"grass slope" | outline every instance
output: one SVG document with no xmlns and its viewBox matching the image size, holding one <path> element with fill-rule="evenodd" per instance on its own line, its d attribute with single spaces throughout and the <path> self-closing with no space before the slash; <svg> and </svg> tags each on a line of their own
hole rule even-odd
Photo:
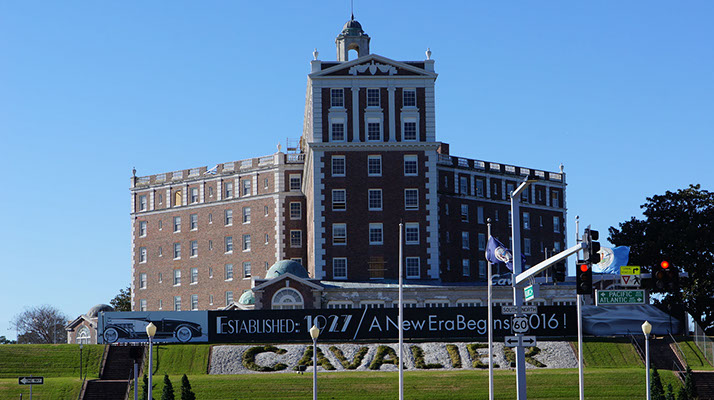
<svg viewBox="0 0 714 400">
<path fill-rule="evenodd" d="M 50 400 L 72 400 L 78 397 L 82 381 L 78 378 L 62 377 L 53 377 L 51 378 L 45 378 L 43 385 L 33 385 L 32 389 L 33 393 L 33 399 Z M 28 385 L 19 385 L 17 377 L 13 379 L 0 379 L 0 399 L 19 399 L 21 394 L 25 398 L 29 399 L 29 391 L 30 389 Z M 37 373 L 33 375 L 40 375 L 47 376 L 44 373 Z"/>
<path fill-rule="evenodd" d="M 593 368 L 632 368 L 643 367 L 643 363 L 628 339 L 620 338 L 583 338 L 583 358 L 586 367 Z M 577 342 L 574 342 L 574 348 L 577 349 Z"/>
<path fill-rule="evenodd" d="M 32 374 L 37 376 L 50 377 L 79 377 L 80 371 L 80 353 L 79 346 L 75 344 L 36 345 L 0 345 L 0 378 L 15 378 Z M 83 368 L 88 372 L 88 378 L 97 378 L 99 373 L 99 363 L 104 350 L 104 345 L 84 345 L 82 352 L 84 360 Z"/>
<path fill-rule="evenodd" d="M 692 370 L 714 370 L 714 367 L 711 366 L 693 340 L 687 339 L 682 339 L 684 340 L 678 338 L 678 343 L 681 350 L 685 357 L 687 362 Z"/>
<path fill-rule="evenodd" d="M 209 358 L 210 345 L 205 344 L 203 345 L 183 344 L 185 345 L 156 345 L 153 350 L 154 368 L 154 375 L 175 374 L 199 375 L 207 373 L 207 369 Z"/>
<path fill-rule="evenodd" d="M 188 377 L 198 398 L 217 400 L 249 399 L 253 400 L 296 399 L 310 398 L 312 391 L 312 375 L 308 373 L 304 375 L 278 373 L 272 374 L 218 375 L 194 375 Z M 488 398 L 488 371 L 405 371 L 405 397 L 410 399 L 439 400 L 477 398 Z M 396 372 L 359 372 L 318 373 L 318 392 L 320 398 L 348 400 L 355 399 L 394 399 L 398 390 L 398 376 Z M 645 374 L 642 368 L 608 369 L 585 370 L 586 399 L 622 399 L 643 398 L 645 391 Z M 572 399 L 578 397 L 578 373 L 576 369 L 529 370 L 527 374 L 528 399 Z M 495 371 L 495 399 L 515 399 L 515 373 L 511 371 Z M 155 378 L 154 396 L 160 396 L 163 388 L 163 376 Z M 671 382 L 675 387 L 679 384 L 671 373 L 665 371 L 662 375 L 664 385 Z M 180 392 L 180 375 L 171 375 L 171 379 L 177 398 Z"/>
</svg>

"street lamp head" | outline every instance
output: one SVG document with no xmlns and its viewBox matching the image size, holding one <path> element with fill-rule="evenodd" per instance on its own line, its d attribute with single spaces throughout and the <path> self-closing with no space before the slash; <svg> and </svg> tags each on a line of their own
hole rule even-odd
<svg viewBox="0 0 714 400">
<path fill-rule="evenodd" d="M 313 325 L 312 328 L 310 328 L 309 332 L 312 339 L 315 340 L 317 339 L 320 333 L 319 327 L 318 329 L 316 325 Z"/>
<path fill-rule="evenodd" d="M 649 336 L 650 332 L 651 334 L 652 325 L 647 321 L 645 321 L 642 325 L 642 332 L 643 330 L 644 335 Z"/>
<path fill-rule="evenodd" d="M 146 327 L 146 331 L 149 338 L 153 338 L 156 332 L 157 328 L 151 321 Z"/>
</svg>

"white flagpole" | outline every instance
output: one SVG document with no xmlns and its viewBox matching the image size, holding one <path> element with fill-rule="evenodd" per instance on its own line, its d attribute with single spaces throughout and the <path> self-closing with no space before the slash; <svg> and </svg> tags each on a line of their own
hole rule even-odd
<svg viewBox="0 0 714 400">
<path fill-rule="evenodd" d="M 403 223 L 400 221 L 399 228 L 399 253 L 398 294 L 399 311 L 398 314 L 398 328 L 399 336 L 398 351 L 399 355 L 398 359 L 399 367 L 399 400 L 404 400 L 403 379 L 403 301 Z"/>
<path fill-rule="evenodd" d="M 494 400 L 493 364 L 493 333 L 492 296 L 492 264 L 488 258 L 488 301 L 487 305 L 488 309 L 488 336 L 489 358 L 489 400 Z M 487 219 L 488 238 L 490 242 L 491 236 L 491 219 Z"/>
</svg>

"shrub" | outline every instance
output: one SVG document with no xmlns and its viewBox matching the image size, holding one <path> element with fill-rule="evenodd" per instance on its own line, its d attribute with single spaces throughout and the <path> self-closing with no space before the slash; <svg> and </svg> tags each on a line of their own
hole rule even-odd
<svg viewBox="0 0 714 400">
<path fill-rule="evenodd" d="M 369 348 L 365 346 L 360 348 L 356 353 L 352 361 L 353 362 L 349 362 L 340 349 L 335 346 L 330 346 L 329 350 L 330 350 L 340 362 L 342 366 L 346 369 L 353 370 L 357 368 L 361 365 L 363 360 L 365 356 L 368 352 Z"/>
<path fill-rule="evenodd" d="M 265 352 L 272 352 L 276 354 L 285 354 L 286 350 L 270 345 L 258 346 L 250 348 L 244 353 L 242 363 L 245 368 L 255 371 L 262 372 L 267 372 L 283 370 L 287 368 L 287 365 L 282 363 L 277 363 L 271 366 L 260 366 L 255 363 L 255 359 L 256 355 Z"/>
<path fill-rule="evenodd" d="M 375 357 L 371 364 L 370 363 L 369 369 L 374 370 L 379 370 L 383 364 L 389 364 L 398 365 L 398 357 L 394 349 L 388 346 L 380 345 L 377 350 Z"/>
<path fill-rule="evenodd" d="M 175 400 L 175 398 L 172 384 L 167 374 L 164 377 L 164 385 L 161 397 L 161 400 Z"/>
<path fill-rule="evenodd" d="M 195 394 L 192 390 L 190 383 L 185 373 L 182 377 L 181 382 L 181 400 L 196 400 L 196 398 Z"/>
<path fill-rule="evenodd" d="M 419 369 L 434 369 L 443 368 L 443 364 L 436 363 L 426 364 L 424 358 L 424 354 L 423 349 L 415 345 L 411 345 L 410 349 L 414 358 L 415 367 Z"/>
<path fill-rule="evenodd" d="M 460 354 L 457 346 L 452 344 L 448 344 L 447 347 L 447 351 L 451 360 L 452 367 L 455 368 L 462 368 L 462 366 Z"/>
<path fill-rule="evenodd" d="M 311 366 L 313 357 L 313 346 L 308 346 L 305 351 L 302 357 L 294 368 L 295 371 L 299 370 L 299 366 Z M 335 368 L 325 356 L 319 347 L 317 347 L 317 360 L 318 364 L 322 366 L 326 370 L 335 370 Z"/>
</svg>

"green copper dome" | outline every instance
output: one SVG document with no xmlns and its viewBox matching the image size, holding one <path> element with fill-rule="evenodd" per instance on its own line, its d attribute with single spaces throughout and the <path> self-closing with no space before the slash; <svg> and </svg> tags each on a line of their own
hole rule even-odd
<svg viewBox="0 0 714 400">
<path fill-rule="evenodd" d="M 277 262 L 272 266 L 270 268 L 266 274 L 265 279 L 272 279 L 286 273 L 290 273 L 298 277 L 308 279 L 309 276 L 305 268 L 299 263 L 295 261 L 289 260 L 282 260 Z"/>
<path fill-rule="evenodd" d="M 254 305 L 255 303 L 255 299 L 254 294 L 252 290 L 246 290 L 240 297 L 238 301 L 238 304 L 245 305 Z"/>
</svg>

